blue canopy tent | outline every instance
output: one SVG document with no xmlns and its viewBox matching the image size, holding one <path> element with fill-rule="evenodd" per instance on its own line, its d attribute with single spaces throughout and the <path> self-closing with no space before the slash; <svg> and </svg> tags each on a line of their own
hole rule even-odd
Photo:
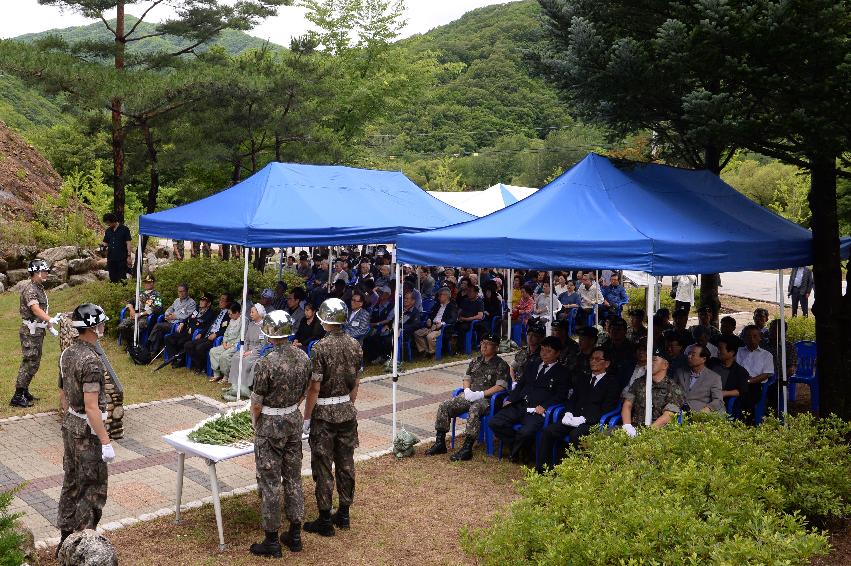
<svg viewBox="0 0 851 566">
<path fill-rule="evenodd" d="M 449 206 L 421 189 L 401 173 L 336 166 L 271 163 L 245 181 L 204 199 L 168 210 L 141 216 L 139 232 L 144 235 L 237 245 L 248 248 L 386 243 L 395 243 L 399 235 L 433 229 L 471 220 L 474 216 Z M 247 290 L 248 256 L 245 252 L 243 300 L 245 305 Z M 137 262 L 137 304 L 142 263 Z M 241 387 L 242 359 L 240 355 L 237 393 Z M 400 272 L 397 264 L 397 294 L 401 287 Z M 396 393 L 396 366 L 394 362 L 394 402 Z M 398 343 L 398 328 L 393 339 Z M 399 349 L 394 346 L 394 361 Z M 141 238 L 138 252 L 141 258 Z"/>
<path fill-rule="evenodd" d="M 755 204 L 710 172 L 689 170 L 655 164 L 617 163 L 593 153 L 530 197 L 480 219 L 429 232 L 401 236 L 396 243 L 398 260 L 421 265 L 464 265 L 473 262 L 497 267 L 551 269 L 566 266 L 639 270 L 655 275 L 733 271 L 749 269 L 775 269 L 812 264 L 812 237 L 809 231 Z M 649 425 L 652 388 L 648 371 L 645 421 Z M 652 312 L 654 285 L 648 285 L 647 312 Z M 652 335 L 652 317 L 648 317 L 648 335 Z M 652 359 L 652 341 L 648 342 L 648 359 Z M 779 289 L 783 289 L 782 272 L 778 273 Z M 781 324 L 781 336 L 785 345 L 785 330 Z M 779 297 L 783 314 L 783 292 Z"/>
</svg>

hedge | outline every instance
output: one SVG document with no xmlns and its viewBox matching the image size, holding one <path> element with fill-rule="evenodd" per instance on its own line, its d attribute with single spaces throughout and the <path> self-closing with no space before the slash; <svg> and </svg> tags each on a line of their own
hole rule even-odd
<svg viewBox="0 0 851 566">
<path fill-rule="evenodd" d="M 810 558 L 830 550 L 826 534 L 816 528 L 848 515 L 851 505 L 851 487 L 847 470 L 851 468 L 851 450 L 843 437 L 851 431 L 851 425 L 835 417 L 817 420 L 809 414 L 787 418 L 787 427 L 769 417 L 761 427 L 748 427 L 721 417 L 700 415 L 681 426 L 670 425 L 661 430 L 643 430 L 632 440 L 622 432 L 589 435 L 583 452 L 571 452 L 555 470 L 541 477 L 530 472 L 520 486 L 521 498 L 486 528 L 462 534 L 462 544 L 486 564 L 589 565 L 631 564 L 806 564 Z"/>
</svg>

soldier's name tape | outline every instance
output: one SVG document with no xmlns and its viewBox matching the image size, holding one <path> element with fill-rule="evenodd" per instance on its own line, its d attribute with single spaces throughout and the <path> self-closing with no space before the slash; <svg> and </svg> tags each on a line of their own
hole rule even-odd
<svg viewBox="0 0 851 566">
<path fill-rule="evenodd" d="M 85 412 L 81 413 L 78 412 L 69 407 L 68 409 L 68 413 L 82 420 L 86 421 L 88 425 L 90 430 L 94 433 L 94 431 L 88 418 L 88 416 Z M 108 417 L 108 413 L 102 411 L 101 415 L 102 421 L 106 421 Z"/>
<path fill-rule="evenodd" d="M 316 402 L 317 405 L 321 405 L 323 406 L 339 404 L 350 401 L 350 397 L 348 394 L 342 396 L 334 397 L 318 398 Z"/>
<path fill-rule="evenodd" d="M 31 335 L 36 335 L 36 329 L 43 328 L 47 328 L 48 322 L 33 320 L 22 319 L 22 324 L 28 328 Z"/>
<path fill-rule="evenodd" d="M 262 406 L 261 413 L 265 415 L 280 416 L 290 414 L 298 410 L 299 406 L 298 404 L 282 408 L 275 408 L 266 406 Z"/>
</svg>

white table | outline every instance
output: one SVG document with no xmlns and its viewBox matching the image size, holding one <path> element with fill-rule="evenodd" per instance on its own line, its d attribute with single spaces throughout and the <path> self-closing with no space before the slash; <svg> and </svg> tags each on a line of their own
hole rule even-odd
<svg viewBox="0 0 851 566">
<path fill-rule="evenodd" d="M 249 444 L 244 447 L 238 448 L 227 446 L 217 446 L 197 443 L 188 440 L 187 436 L 192 429 L 187 429 L 162 436 L 163 440 L 178 452 L 178 463 L 176 493 L 175 522 L 180 522 L 180 509 L 182 501 L 183 480 L 185 459 L 186 455 L 201 457 L 206 461 L 212 490 L 213 502 L 219 537 L 219 549 L 223 551 L 225 547 L 218 480 L 216 470 L 216 463 L 226 460 L 253 453 L 254 449 L 253 444 Z"/>
</svg>

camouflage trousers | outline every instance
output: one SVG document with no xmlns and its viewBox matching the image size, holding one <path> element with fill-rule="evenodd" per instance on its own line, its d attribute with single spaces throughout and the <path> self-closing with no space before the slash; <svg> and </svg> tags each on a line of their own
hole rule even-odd
<svg viewBox="0 0 851 566">
<path fill-rule="evenodd" d="M 340 505 L 351 506 L 354 497 L 355 481 L 354 452 L 358 445 L 357 420 L 351 420 L 340 423 L 333 423 L 319 419 L 313 419 L 311 423 L 309 442 L 311 453 L 311 462 L 312 474 L 315 484 L 315 493 L 318 510 L 323 511 L 330 511 L 332 507 L 332 499 L 336 475 L 336 484 Z M 332 462 L 335 467 L 332 475 Z"/>
<path fill-rule="evenodd" d="M 28 327 L 22 327 L 19 334 L 22 352 L 22 357 L 16 382 L 16 388 L 28 388 L 39 368 L 42 355 L 42 350 L 45 333 L 44 330 L 38 330 L 36 334 L 30 334 Z"/>
<path fill-rule="evenodd" d="M 451 418 L 456 417 L 466 412 L 469 412 L 469 417 L 466 424 L 466 438 L 471 438 L 478 441 L 481 427 L 481 417 L 488 413 L 490 406 L 488 399 L 482 399 L 472 403 L 466 400 L 462 394 L 441 403 L 438 408 L 435 420 L 435 431 L 449 432 L 450 428 L 450 422 Z"/>
<path fill-rule="evenodd" d="M 97 436 L 88 432 L 88 428 L 84 424 L 83 432 L 75 431 L 70 424 L 62 427 L 64 450 L 63 463 L 64 479 L 59 501 L 57 526 L 63 531 L 80 531 L 86 529 L 95 529 L 99 523 L 107 497 L 107 485 L 108 479 L 107 464 L 102 460 L 101 445 Z"/>
<path fill-rule="evenodd" d="M 303 521 L 304 511 L 304 497 L 301 479 L 302 452 L 301 429 L 293 429 L 286 438 L 274 438 L 257 435 L 255 439 L 255 456 L 256 476 L 261 503 L 261 521 L 264 532 L 277 531 L 281 528 L 281 509 L 282 499 L 286 517 L 290 522 L 299 523 Z"/>
</svg>

